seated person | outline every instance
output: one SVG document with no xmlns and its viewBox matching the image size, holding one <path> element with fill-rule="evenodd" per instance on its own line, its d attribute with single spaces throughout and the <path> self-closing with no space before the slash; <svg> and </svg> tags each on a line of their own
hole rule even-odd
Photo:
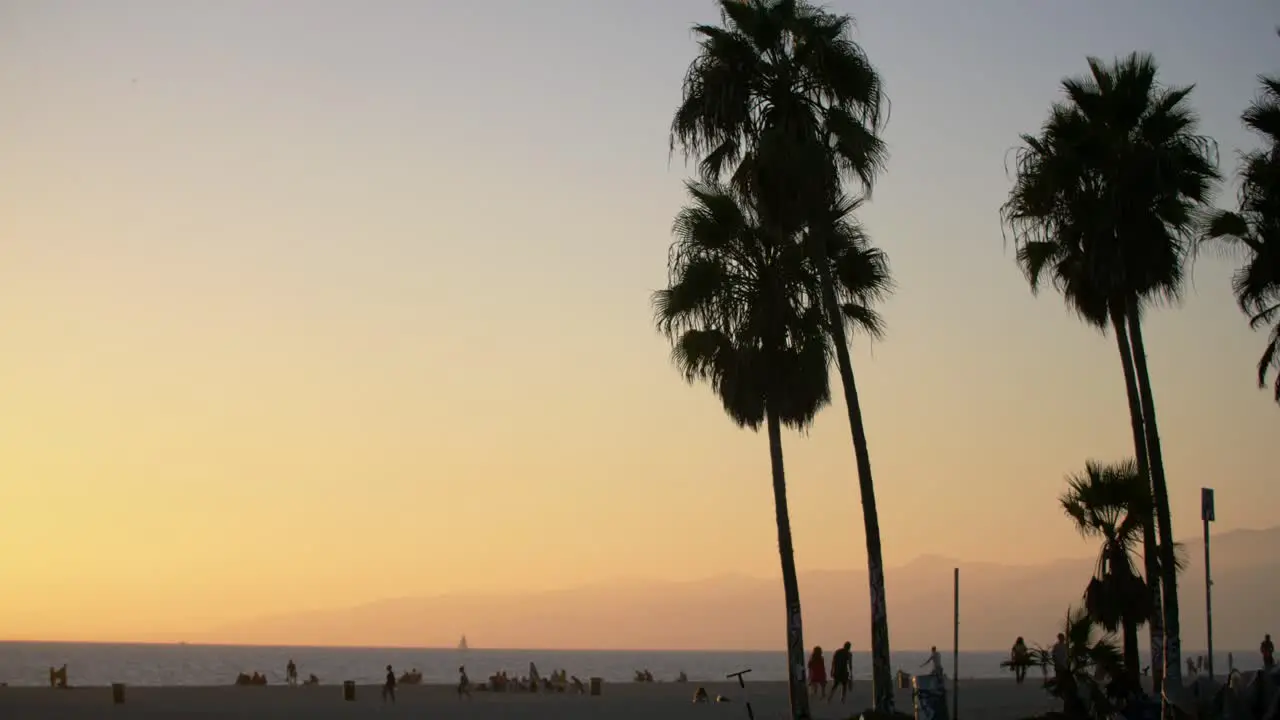
<svg viewBox="0 0 1280 720">
<path fill-rule="evenodd" d="M 698 687 L 693 698 L 693 703 L 707 703 L 711 701 L 709 695 L 704 687 Z"/>
</svg>

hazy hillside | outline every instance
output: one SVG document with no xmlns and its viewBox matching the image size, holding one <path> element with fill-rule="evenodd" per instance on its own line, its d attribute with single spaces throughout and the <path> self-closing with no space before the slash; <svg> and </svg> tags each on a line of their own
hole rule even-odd
<svg viewBox="0 0 1280 720">
<path fill-rule="evenodd" d="M 186 638 L 193 641 L 273 643 L 450 646 L 465 632 L 474 647 L 604 648 L 765 648 L 778 646 L 785 621 L 779 581 L 727 575 L 691 583 L 627 583 L 521 596 L 459 595 L 389 600 L 352 608 L 256 619 Z M 1095 559 L 1084 557 L 1031 566 L 1007 566 L 925 557 L 887 571 L 891 634 L 895 647 L 911 649 L 950 645 L 952 622 L 952 568 L 961 567 L 961 644 L 970 650 L 1005 649 L 1018 634 L 1035 643 L 1050 639 L 1069 604 L 1077 603 Z M 1280 546 L 1280 527 L 1262 531 L 1238 531 L 1213 536 L 1215 644 L 1218 648 L 1253 648 L 1263 632 L 1280 632 L 1280 563 L 1272 549 Z M 867 578 L 864 571 L 803 572 L 800 579 L 807 641 L 831 645 L 849 638 L 859 649 L 868 646 Z M 1190 566 L 1181 580 L 1184 646 L 1204 647 L 1203 545 L 1197 541 L 1185 543 Z"/>
</svg>

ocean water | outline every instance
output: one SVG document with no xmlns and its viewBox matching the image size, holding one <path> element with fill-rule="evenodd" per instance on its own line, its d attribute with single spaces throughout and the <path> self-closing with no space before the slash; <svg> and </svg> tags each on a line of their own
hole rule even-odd
<svg viewBox="0 0 1280 720">
<path fill-rule="evenodd" d="M 787 670 L 784 652 L 738 651 L 603 651 L 300 647 L 157 644 L 112 644 L 0 642 L 0 682 L 15 686 L 48 684 L 48 667 L 67 664 L 69 682 L 74 685 L 104 685 L 119 681 L 133 686 L 230 685 L 238 673 L 262 672 L 271 684 L 284 683 L 285 666 L 292 657 L 303 680 L 313 672 L 326 684 L 349 680 L 364 683 L 381 683 L 388 663 L 399 673 L 415 668 L 422 672 L 426 683 L 456 683 L 458 665 L 465 664 L 474 683 L 502 669 L 513 675 L 527 675 L 531 661 L 542 675 L 560 667 L 581 678 L 599 676 L 610 682 L 630 682 L 636 670 L 648 669 L 659 680 L 672 681 L 683 670 L 692 681 L 724 680 L 725 674 L 752 667 L 748 681 L 785 680 Z M 1003 653 L 961 653 L 961 677 L 1000 677 L 999 663 L 1007 656 Z M 910 671 L 925 661 L 927 653 L 895 652 L 894 663 Z M 870 669 L 870 653 L 854 653 L 855 678 L 866 678 Z M 950 654 L 946 663 L 950 673 Z"/>
<path fill-rule="evenodd" d="M 648 669 L 660 681 L 671 681 L 683 670 L 693 682 L 723 680 L 728 673 L 751 667 L 748 681 L 779 681 L 787 679 L 784 652 L 744 651 L 602 651 L 239 646 L 223 645 L 50 643 L 0 642 L 0 682 L 14 686 L 47 685 L 49 667 L 67 664 L 69 683 L 82 686 L 101 686 L 120 681 L 132 686 L 231 685 L 238 673 L 262 672 L 271 684 L 284 683 L 287 660 L 294 659 L 301 679 L 314 672 L 325 685 L 350 680 L 366 684 L 381 683 L 388 663 L 399 673 L 415 668 L 424 673 L 424 682 L 442 684 L 457 682 L 457 666 L 465 664 L 474 683 L 502 669 L 515 676 L 527 675 L 530 663 L 535 663 L 541 675 L 560 668 L 583 679 L 597 675 L 610 682 L 630 682 L 636 670 Z M 960 678 L 989 678 L 1012 677 L 998 665 L 1009 656 L 1004 652 L 963 652 L 959 654 Z M 927 658 L 926 652 L 894 651 L 893 668 L 916 673 Z M 870 670 L 870 653 L 854 652 L 854 680 L 868 678 Z M 1250 669 L 1261 665 L 1256 653 L 1235 652 L 1236 668 Z M 1226 671 L 1226 651 L 1215 653 L 1216 670 Z M 953 675 L 952 654 L 943 649 L 945 670 Z"/>
</svg>

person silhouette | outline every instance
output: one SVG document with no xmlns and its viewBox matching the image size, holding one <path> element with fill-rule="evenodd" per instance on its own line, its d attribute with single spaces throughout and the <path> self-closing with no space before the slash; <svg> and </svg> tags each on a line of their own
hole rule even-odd
<svg viewBox="0 0 1280 720">
<path fill-rule="evenodd" d="M 828 682 L 823 652 L 821 646 L 815 646 L 808 662 L 809 683 L 811 694 L 821 698 L 825 694 Z"/>
<path fill-rule="evenodd" d="M 831 675 L 832 683 L 827 698 L 828 703 L 834 698 L 837 688 L 840 688 L 841 702 L 844 703 L 848 692 L 851 688 L 852 676 L 852 663 L 851 642 L 845 642 L 842 647 L 832 653 L 831 662 Z"/>
<path fill-rule="evenodd" d="M 457 689 L 457 693 L 460 698 L 464 696 L 469 700 L 471 699 L 470 681 L 465 669 L 465 666 L 459 666 L 459 681 Z"/>
<path fill-rule="evenodd" d="M 1029 653 L 1023 637 L 1018 636 L 1014 644 L 1011 649 L 1011 661 L 1015 674 L 1015 680 L 1018 685 L 1024 682 L 1029 662 Z"/>
<path fill-rule="evenodd" d="M 932 664 L 931 673 L 941 680 L 944 676 L 944 671 L 941 656 L 936 647 L 932 645 L 929 656 L 921 667 Z"/>
<path fill-rule="evenodd" d="M 386 665 L 386 677 L 382 691 L 382 698 L 385 703 L 389 698 L 393 705 L 396 701 L 396 678 L 393 669 L 391 665 Z"/>
</svg>

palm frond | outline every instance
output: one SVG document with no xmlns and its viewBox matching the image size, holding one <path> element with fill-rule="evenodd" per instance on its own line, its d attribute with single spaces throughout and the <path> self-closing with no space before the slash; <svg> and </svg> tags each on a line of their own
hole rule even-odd
<svg viewBox="0 0 1280 720">
<path fill-rule="evenodd" d="M 1246 314 L 1253 329 L 1268 328 L 1268 340 L 1256 369 L 1259 388 L 1266 388 L 1271 371 L 1277 371 L 1273 395 L 1275 401 L 1280 404 L 1280 325 L 1276 324 L 1280 317 L 1280 76 L 1259 75 L 1258 79 L 1260 88 L 1255 100 L 1241 115 L 1242 124 L 1262 137 L 1265 147 L 1244 154 L 1238 173 L 1241 182 L 1235 211 L 1224 211 L 1214 214 L 1206 225 L 1201 242 L 1212 242 L 1217 246 L 1242 254 L 1242 263 L 1231 280 L 1238 306 Z"/>
<path fill-rule="evenodd" d="M 1089 73 L 1062 81 L 1064 100 L 1052 107 L 1039 133 L 1024 135 L 1015 154 L 1013 186 L 1001 211 L 1002 224 L 1017 250 L 1016 259 L 1035 291 L 1048 279 L 1081 319 L 1104 328 L 1112 307 L 1127 308 L 1132 297 L 1142 305 L 1178 301 L 1185 283 L 1185 269 L 1217 176 L 1217 147 L 1210 138 L 1197 134 L 1198 120 L 1188 101 L 1192 88 L 1164 88 L 1157 81 L 1157 67 L 1150 55 L 1137 53 L 1109 62 L 1089 57 Z"/>
<path fill-rule="evenodd" d="M 869 191 L 888 154 L 879 133 L 888 114 L 882 79 L 852 36 L 852 18 L 835 14 L 803 0 L 721 0 L 722 26 L 695 26 L 700 51 L 686 72 L 680 104 L 671 122 L 670 147 L 698 160 L 703 178 L 717 181 L 732 173 L 743 179 L 736 166 L 749 150 L 754 152 L 752 181 L 757 199 L 776 216 L 800 214 L 811 198 L 824 198 L 823 185 L 852 178 Z M 776 177 L 774 192 L 758 186 Z"/>
<path fill-rule="evenodd" d="M 673 224 L 673 242 L 669 255 L 669 285 L 652 296 L 655 326 L 672 341 L 672 361 L 688 382 L 706 381 L 721 400 L 727 414 L 737 423 L 756 430 L 764 420 L 767 407 L 785 424 L 804 429 L 830 398 L 828 371 L 832 347 L 813 290 L 813 275 L 799 241 L 780 241 L 759 226 L 759 213 L 723 185 L 693 182 L 686 184 L 690 203 L 680 211 Z"/>
</svg>

